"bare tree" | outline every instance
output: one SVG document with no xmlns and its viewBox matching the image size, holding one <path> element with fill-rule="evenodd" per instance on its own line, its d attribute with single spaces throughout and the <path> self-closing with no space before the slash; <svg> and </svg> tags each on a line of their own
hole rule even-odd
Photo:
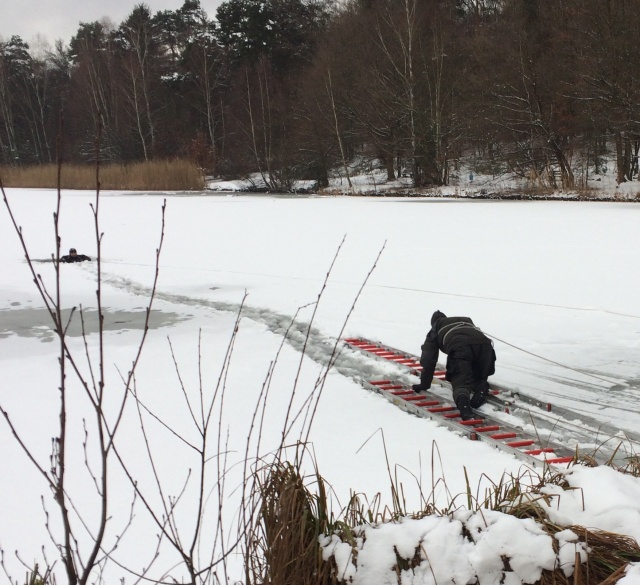
<svg viewBox="0 0 640 585">
<path fill-rule="evenodd" d="M 93 138 L 95 133 L 94 128 L 99 124 L 102 128 L 101 156 L 108 161 L 120 160 L 122 154 L 121 145 L 123 138 L 121 134 L 124 129 L 120 124 L 121 74 L 116 60 L 113 24 L 107 20 L 82 24 L 71 41 L 69 51 L 72 64 L 72 94 L 80 99 L 67 103 L 65 108 L 69 115 L 73 115 L 77 127 L 83 129 L 86 134 L 80 141 L 80 153 L 84 160 L 92 160 L 94 155 Z"/>
<path fill-rule="evenodd" d="M 502 19 L 491 32 L 490 39 L 482 38 L 486 44 L 478 43 L 483 61 L 481 72 L 492 75 L 492 81 L 484 91 L 477 89 L 476 95 L 484 94 L 481 103 L 505 152 L 505 160 L 513 171 L 528 179 L 534 187 L 573 188 L 575 180 L 572 166 L 573 152 L 573 137 L 576 130 L 575 105 L 563 77 L 567 64 L 558 33 L 566 22 L 559 5 L 542 6 L 539 2 L 515 2 L 506 9 Z M 476 76 L 476 83 L 483 83 L 482 76 Z"/>
<path fill-rule="evenodd" d="M 566 11 L 572 16 L 567 21 L 572 41 L 570 45 L 576 82 L 572 91 L 585 106 L 585 117 L 602 137 L 613 142 L 615 150 L 617 181 L 621 183 L 632 179 L 638 172 L 638 154 L 640 150 L 640 125 L 639 121 L 640 103 L 640 82 L 635 72 L 635 64 L 640 56 L 638 41 L 640 37 L 640 16 L 634 2 L 627 0 L 612 2 L 604 0 L 587 0 L 583 2 L 569 1 Z"/>
<path fill-rule="evenodd" d="M 326 90 L 330 101 L 336 138 L 339 146 L 342 165 L 349 188 L 349 192 L 353 193 L 354 189 L 351 180 L 345 147 L 342 137 L 332 82 L 331 72 L 328 68 L 327 73 Z"/>
<path fill-rule="evenodd" d="M 123 24 L 119 28 L 117 38 L 123 52 L 122 57 L 123 66 L 126 72 L 127 82 L 124 87 L 127 95 L 130 113 L 138 136 L 145 160 L 152 158 L 156 150 L 156 129 L 152 106 L 151 92 L 153 60 L 156 56 L 156 45 L 154 25 L 149 7 L 144 4 L 138 4 Z"/>
</svg>

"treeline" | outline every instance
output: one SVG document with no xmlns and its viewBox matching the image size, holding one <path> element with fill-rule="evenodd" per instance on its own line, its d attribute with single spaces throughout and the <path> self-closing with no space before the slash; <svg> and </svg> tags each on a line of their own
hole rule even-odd
<svg viewBox="0 0 640 585">
<path fill-rule="evenodd" d="M 119 26 L 108 21 L 82 23 L 68 45 L 59 40 L 51 51 L 32 51 L 19 36 L 0 43 L 0 163 L 17 166 L 53 162 L 60 147 L 65 161 L 81 163 L 95 160 L 97 136 L 102 160 L 120 163 L 175 157 L 189 158 L 212 175 L 237 177 L 258 171 L 270 189 L 284 189 L 297 179 L 311 179 L 326 185 L 330 169 L 341 168 L 348 182 L 350 161 L 358 157 L 383 161 L 389 180 L 401 175 L 412 177 L 415 186 L 447 184 L 463 164 L 479 172 L 513 172 L 543 186 L 579 187 L 613 155 L 618 182 L 637 178 L 640 141 L 640 13 L 634 0 L 227 0 L 210 19 L 197 0 L 185 0 L 181 9 L 155 12 L 139 3 Z"/>
</svg>

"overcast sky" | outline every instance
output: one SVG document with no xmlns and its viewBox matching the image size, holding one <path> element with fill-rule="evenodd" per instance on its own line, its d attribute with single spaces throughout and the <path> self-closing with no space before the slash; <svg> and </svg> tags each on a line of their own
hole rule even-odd
<svg viewBox="0 0 640 585">
<path fill-rule="evenodd" d="M 0 38 L 6 41 L 13 35 L 19 35 L 30 45 L 37 34 L 43 35 L 52 46 L 57 38 L 62 38 L 66 44 L 77 31 L 80 22 L 92 22 L 107 16 L 118 25 L 130 13 L 136 4 L 142 3 L 142 0 L 0 0 Z M 153 13 L 160 10 L 177 9 L 183 5 L 184 0 L 146 0 Z M 210 17 L 214 19 L 216 9 L 223 0 L 201 0 L 201 5 Z"/>
</svg>

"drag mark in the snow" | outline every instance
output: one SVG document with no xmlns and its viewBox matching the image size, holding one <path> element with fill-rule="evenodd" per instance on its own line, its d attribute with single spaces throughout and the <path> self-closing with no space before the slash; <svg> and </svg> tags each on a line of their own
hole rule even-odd
<svg viewBox="0 0 640 585">
<path fill-rule="evenodd" d="M 336 346 L 340 341 L 324 334 L 316 327 L 302 321 L 294 321 L 292 317 L 266 308 L 253 307 L 245 303 L 242 307 L 242 317 L 264 325 L 273 334 L 284 336 L 287 343 L 297 351 L 304 352 L 307 357 L 324 367 L 330 365 L 342 375 L 360 383 L 376 376 L 386 375 L 405 376 L 408 383 L 416 382 L 393 363 L 386 364 L 354 352 L 341 352 Z M 237 314 L 241 307 L 240 303 L 200 299 L 187 296 L 156 291 L 155 298 L 169 303 L 202 308 Z M 151 288 L 122 277 L 103 273 L 101 281 L 118 289 L 148 298 L 151 293 Z"/>
</svg>

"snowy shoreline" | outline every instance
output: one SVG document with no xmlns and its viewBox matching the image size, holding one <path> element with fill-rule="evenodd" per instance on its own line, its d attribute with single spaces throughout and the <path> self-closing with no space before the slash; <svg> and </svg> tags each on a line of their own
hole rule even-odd
<svg viewBox="0 0 640 585">
<path fill-rule="evenodd" d="M 521 180 L 510 177 L 476 177 L 473 181 L 459 182 L 446 186 L 423 188 L 413 188 L 407 180 L 398 180 L 389 182 L 374 178 L 370 175 L 360 175 L 352 178 L 350 189 L 342 178 L 331 179 L 327 187 L 319 188 L 317 183 L 312 181 L 295 181 L 289 190 L 279 193 L 269 191 L 261 177 L 255 176 L 245 179 L 225 180 L 208 178 L 206 182 L 206 192 L 240 193 L 251 195 L 263 194 L 280 195 L 301 195 L 351 197 L 365 196 L 370 197 L 483 199 L 513 201 L 518 200 L 632 202 L 640 201 L 640 183 L 633 181 L 617 184 L 612 176 L 605 176 L 590 180 L 588 188 L 571 190 L 531 187 Z"/>
</svg>

